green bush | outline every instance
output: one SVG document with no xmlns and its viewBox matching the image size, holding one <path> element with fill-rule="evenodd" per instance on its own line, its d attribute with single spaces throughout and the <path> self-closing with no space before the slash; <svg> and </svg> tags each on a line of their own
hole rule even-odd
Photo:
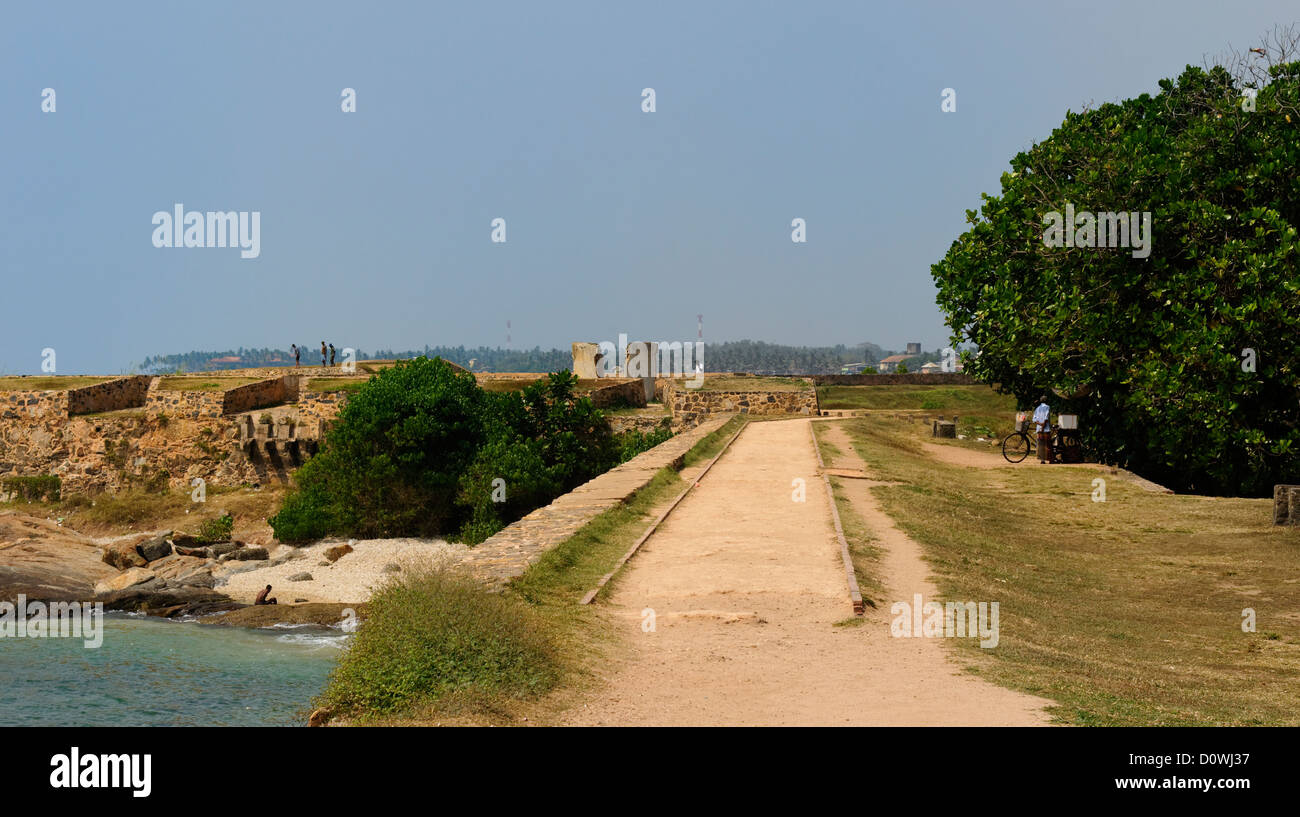
<svg viewBox="0 0 1300 817">
<path fill-rule="evenodd" d="M 616 437 L 619 448 L 619 462 L 625 462 L 673 437 L 673 433 L 667 425 L 663 425 L 650 432 L 643 432 L 635 430 L 624 432 Z"/>
<path fill-rule="evenodd" d="M 389 714 L 460 691 L 519 698 L 538 695 L 553 687 L 561 674 L 559 653 L 530 606 L 515 597 L 489 592 L 479 583 L 466 575 L 450 571 L 407 571 L 379 588 L 368 603 L 365 619 L 342 656 L 319 703 L 341 714 Z"/>
<path fill-rule="evenodd" d="M 61 496 L 61 478 L 56 475 L 38 475 L 34 476 L 17 476 L 5 478 L 1 484 L 5 493 L 13 493 L 29 502 L 42 500 L 59 501 Z"/>
<path fill-rule="evenodd" d="M 196 537 L 203 543 L 216 543 L 230 541 L 233 535 L 234 517 L 228 513 L 219 517 L 202 522 Z"/>
<path fill-rule="evenodd" d="M 438 359 L 416 358 L 385 369 L 365 383 L 350 399 L 316 455 L 296 473 L 295 488 L 270 523 L 281 542 L 301 542 L 333 534 L 361 537 L 436 536 L 461 531 L 460 538 L 474 542 L 616 464 L 619 452 L 602 414 L 585 398 L 575 398 L 576 377 L 568 372 L 557 373 L 520 391 L 493 393 L 480 389 L 473 378 Z M 493 502 L 494 480 L 505 480 L 505 502 Z"/>
</svg>

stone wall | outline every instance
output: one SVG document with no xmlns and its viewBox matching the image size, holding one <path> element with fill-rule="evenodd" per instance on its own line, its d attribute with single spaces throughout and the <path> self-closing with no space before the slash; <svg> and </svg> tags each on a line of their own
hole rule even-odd
<svg viewBox="0 0 1300 817">
<path fill-rule="evenodd" d="M 736 413 L 760 416 L 781 415 L 795 415 L 818 416 L 819 406 L 815 390 L 811 388 L 800 391 L 719 391 L 686 388 L 674 382 L 666 381 L 663 400 L 672 412 L 672 425 L 674 429 L 691 428 L 711 416 Z"/>
<path fill-rule="evenodd" d="M 980 385 L 981 381 L 963 373 L 906 373 L 902 374 L 825 375 L 812 375 L 808 378 L 817 386 L 831 385 L 846 386 L 925 385 Z"/>
<path fill-rule="evenodd" d="M 293 401 L 298 398 L 298 390 L 299 378 L 294 375 L 286 375 L 226 390 L 223 394 L 222 414 L 231 415 Z"/>
<path fill-rule="evenodd" d="M 47 418 L 68 418 L 68 391 L 0 391 L 0 420 L 32 421 Z"/>
<path fill-rule="evenodd" d="M 620 382 L 615 382 L 610 385 L 591 390 L 583 395 L 591 399 L 596 408 L 620 407 L 624 406 L 641 407 L 646 406 L 645 386 L 639 378 Z"/>
<path fill-rule="evenodd" d="M 97 413 L 145 406 L 147 395 L 154 378 L 150 376 L 138 375 L 110 380 L 106 382 L 68 391 L 68 414 L 73 415 Z"/>
<path fill-rule="evenodd" d="M 154 419 L 163 416 L 195 420 L 221 418 L 224 411 L 224 392 L 216 391 L 180 391 L 159 389 L 154 382 L 147 393 L 145 406 L 147 418 Z"/>
<path fill-rule="evenodd" d="M 302 436 L 314 436 L 319 438 L 335 419 L 348 400 L 348 391 L 316 392 L 302 389 L 296 404 L 299 424 L 303 427 Z"/>
</svg>

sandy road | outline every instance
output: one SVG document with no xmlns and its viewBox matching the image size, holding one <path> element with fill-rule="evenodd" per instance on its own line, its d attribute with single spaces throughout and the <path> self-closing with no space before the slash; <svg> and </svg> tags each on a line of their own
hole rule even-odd
<svg viewBox="0 0 1300 817">
<path fill-rule="evenodd" d="M 852 616 L 837 542 L 806 419 L 752 423 L 628 566 L 604 603 L 627 648 L 625 657 L 604 670 L 604 686 L 560 720 L 573 725 L 772 725 L 1045 724 L 1040 708 L 1048 702 L 996 687 L 970 675 L 959 675 L 938 639 L 890 637 L 888 608 L 869 612 L 862 626 L 833 626 Z M 886 580 L 897 599 L 910 599 L 914 590 L 933 597 L 917 547 L 878 530 L 890 552 Z M 805 502 L 794 501 L 794 479 L 804 479 Z M 870 524 L 883 528 L 888 519 L 882 512 Z"/>
</svg>

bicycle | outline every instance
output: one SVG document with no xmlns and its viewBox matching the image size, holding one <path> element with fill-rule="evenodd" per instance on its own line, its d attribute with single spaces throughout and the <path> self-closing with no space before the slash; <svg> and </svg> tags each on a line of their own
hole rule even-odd
<svg viewBox="0 0 1300 817">
<path fill-rule="evenodd" d="M 1016 430 L 1002 440 L 1002 453 L 1007 462 L 1018 463 L 1022 461 L 1031 453 L 1035 453 L 1037 448 L 1036 435 L 1025 430 L 1027 424 L 1023 414 L 1017 414 Z M 1082 458 L 1079 441 L 1075 432 L 1068 435 L 1062 433 L 1059 426 L 1051 431 L 1051 452 L 1050 463 L 1081 462 Z"/>
</svg>

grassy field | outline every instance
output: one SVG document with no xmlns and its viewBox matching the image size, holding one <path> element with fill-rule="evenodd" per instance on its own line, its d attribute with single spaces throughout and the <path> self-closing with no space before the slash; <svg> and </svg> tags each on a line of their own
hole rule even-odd
<svg viewBox="0 0 1300 817">
<path fill-rule="evenodd" d="M 938 414 L 957 415 L 959 419 L 958 433 L 972 438 L 980 436 L 1002 438 L 1013 430 L 1016 411 L 1015 398 L 1010 395 L 1001 395 L 990 387 L 982 385 L 944 386 L 914 386 L 889 385 L 885 386 L 823 386 L 817 388 L 820 409 L 829 410 L 932 411 Z"/>
<path fill-rule="evenodd" d="M 803 380 L 795 378 L 729 375 L 706 376 L 700 389 L 708 391 L 786 391 L 794 392 L 801 391 L 811 388 L 809 384 Z"/>
<path fill-rule="evenodd" d="M 368 378 L 341 378 L 312 378 L 308 380 L 306 389 L 311 392 L 321 393 L 328 392 L 345 392 L 352 393 L 357 391 L 367 382 Z"/>
<path fill-rule="evenodd" d="M 224 391 L 264 380 L 269 378 L 245 377 L 232 377 L 208 378 L 197 376 L 171 376 L 160 378 L 157 390 L 176 391 L 191 391 L 214 392 Z"/>
<path fill-rule="evenodd" d="M 1056 717 L 1075 725 L 1300 725 L 1295 701 L 1300 672 L 1300 530 L 1272 526 L 1270 500 L 1209 498 L 1152 493 L 1099 466 L 1037 466 L 979 469 L 944 465 L 923 454 L 913 426 L 887 418 L 842 420 L 857 450 L 877 477 L 900 485 L 874 488 L 886 511 L 924 548 L 945 600 L 998 601 L 1001 606 L 1001 638 L 997 649 L 985 650 L 962 638 L 953 645 L 972 670 L 995 682 L 1059 701 Z M 1257 632 L 1242 632 L 1243 612 L 1250 607 L 1257 616 Z M 1105 479 L 1105 501 L 1093 501 L 1096 478 Z"/>
<path fill-rule="evenodd" d="M 107 381 L 114 378 L 101 376 L 32 376 L 26 377 L 14 376 L 0 377 L 0 391 L 60 391 L 83 387 Z"/>
</svg>

